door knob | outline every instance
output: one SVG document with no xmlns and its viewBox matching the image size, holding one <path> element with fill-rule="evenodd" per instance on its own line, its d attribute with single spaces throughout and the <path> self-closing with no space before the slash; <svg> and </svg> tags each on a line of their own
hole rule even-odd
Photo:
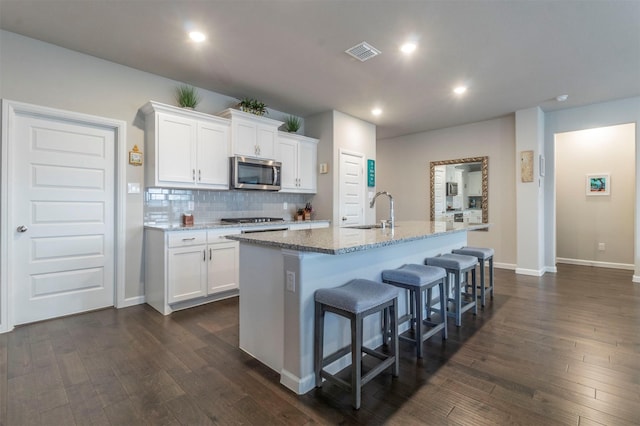
<svg viewBox="0 0 640 426">
<path fill-rule="evenodd" d="M 27 231 L 28 229 L 28 227 L 23 225 L 17 227 L 17 231 L 23 233 Z"/>
<path fill-rule="evenodd" d="M 344 216 L 343 218 L 342 216 L 342 221 L 347 221 L 348 220 L 346 216 Z"/>
</svg>

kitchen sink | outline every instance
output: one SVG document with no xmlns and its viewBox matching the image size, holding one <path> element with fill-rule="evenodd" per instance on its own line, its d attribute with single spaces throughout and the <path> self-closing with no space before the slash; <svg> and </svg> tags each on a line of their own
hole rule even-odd
<svg viewBox="0 0 640 426">
<path fill-rule="evenodd" d="M 370 225 L 357 225 L 345 226 L 345 228 L 354 229 L 361 229 L 366 230 L 371 229 L 382 228 L 382 225 L 378 224 L 372 224 Z"/>
</svg>

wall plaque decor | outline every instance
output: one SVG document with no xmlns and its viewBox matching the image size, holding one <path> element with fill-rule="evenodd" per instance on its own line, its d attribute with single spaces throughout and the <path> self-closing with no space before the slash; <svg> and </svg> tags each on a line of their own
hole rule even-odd
<svg viewBox="0 0 640 426">
<path fill-rule="evenodd" d="M 521 151 L 521 182 L 533 182 L 533 155 L 534 153 L 532 149 L 527 151 Z"/>
</svg>

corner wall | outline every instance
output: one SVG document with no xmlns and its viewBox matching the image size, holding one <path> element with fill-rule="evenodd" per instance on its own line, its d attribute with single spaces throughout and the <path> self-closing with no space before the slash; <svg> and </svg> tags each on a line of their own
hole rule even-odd
<svg viewBox="0 0 640 426">
<path fill-rule="evenodd" d="M 388 190 L 395 198 L 396 220 L 429 220 L 430 204 L 429 166 L 431 161 L 445 160 L 481 156 L 488 156 L 489 221 L 492 225 L 487 232 L 470 232 L 468 238 L 469 245 L 492 247 L 496 250 L 495 261 L 498 266 L 514 269 L 516 261 L 516 230 L 515 169 L 514 165 L 515 151 L 515 117 L 510 115 L 501 118 L 444 129 L 420 133 L 378 141 L 377 183 L 379 190 Z M 380 217 L 387 215 L 386 205 L 380 205 Z"/>
<path fill-rule="evenodd" d="M 545 118 L 545 156 L 547 160 L 547 189 L 545 193 L 545 266 L 555 266 L 556 250 L 556 226 L 555 219 L 556 209 L 555 200 L 556 196 L 555 189 L 555 146 L 554 135 L 558 133 L 631 123 L 635 123 L 636 127 L 635 142 L 635 159 L 636 169 L 635 174 L 634 231 L 634 282 L 640 283 L 640 126 L 640 97 L 625 99 L 546 113 Z"/>
</svg>

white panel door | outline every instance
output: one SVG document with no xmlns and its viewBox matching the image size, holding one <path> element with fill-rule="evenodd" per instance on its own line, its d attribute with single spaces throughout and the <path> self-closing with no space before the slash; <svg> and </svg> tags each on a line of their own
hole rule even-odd
<svg viewBox="0 0 640 426">
<path fill-rule="evenodd" d="M 364 224 L 364 202 L 365 204 L 364 170 L 363 155 L 351 153 L 341 152 L 340 157 L 340 226 Z"/>
<path fill-rule="evenodd" d="M 22 324 L 114 305 L 114 245 L 115 133 L 113 129 L 55 118 L 24 114 L 16 115 L 14 136 L 9 142 L 14 154 L 14 163 L 11 186 L 10 229 L 15 230 L 9 246 L 14 259 L 11 271 L 14 324 Z"/>
</svg>

